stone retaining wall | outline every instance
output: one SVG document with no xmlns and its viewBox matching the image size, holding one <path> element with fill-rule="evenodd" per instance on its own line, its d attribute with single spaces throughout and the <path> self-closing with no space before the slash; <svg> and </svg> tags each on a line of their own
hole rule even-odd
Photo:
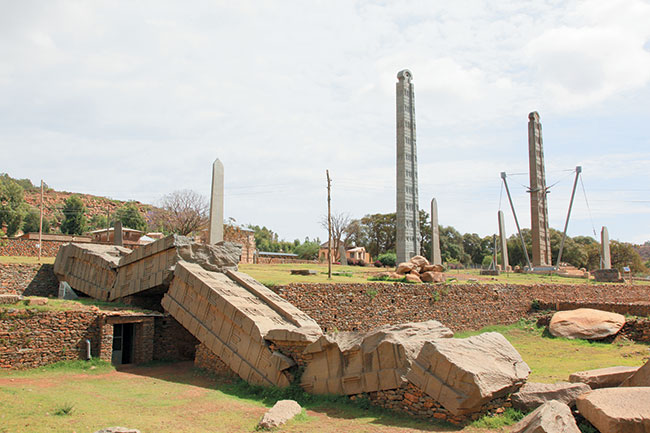
<svg viewBox="0 0 650 433">
<path fill-rule="evenodd" d="M 195 367 L 203 369 L 217 374 L 222 376 L 226 376 L 235 378 L 238 377 L 236 373 L 204 344 L 201 343 L 196 346 L 196 355 L 194 361 Z"/>
<path fill-rule="evenodd" d="M 18 238 L 16 239 L 3 239 L 0 243 L 0 256 L 23 256 L 38 257 L 38 239 L 24 239 Z M 43 240 L 41 253 L 43 257 L 55 257 L 57 254 L 60 247 L 61 246 L 69 242 L 70 241 L 59 241 Z"/>
<path fill-rule="evenodd" d="M 547 284 L 541 285 L 473 284 L 411 284 L 403 283 L 303 284 L 296 283 L 284 286 L 275 286 L 273 290 L 310 316 L 326 331 L 367 331 L 382 325 L 435 319 L 455 331 L 481 328 L 488 325 L 513 323 L 529 313 L 534 299 L 542 305 L 554 305 L 561 302 L 588 303 L 595 299 L 602 303 L 619 304 L 641 304 L 650 298 L 650 286 L 626 285 L 621 284 L 601 285 L 586 284 L 580 285 Z"/>
<path fill-rule="evenodd" d="M 54 273 L 52 264 L 0 264 L 0 294 L 15 294 L 29 296 L 56 296 L 58 293 L 58 280 Z"/>
<path fill-rule="evenodd" d="M 588 308 L 612 312 L 625 315 L 644 316 L 650 316 L 650 303 L 647 299 L 634 302 L 611 302 L 573 301 L 539 302 L 539 309 L 544 310 L 551 310 L 560 311 L 573 310 L 579 308 Z"/>
<path fill-rule="evenodd" d="M 86 353 L 86 339 L 91 340 L 91 353 L 93 357 L 99 356 L 101 351 L 101 331 L 102 327 L 101 318 L 101 313 L 92 311 L 45 311 L 18 309 L 12 310 L 0 310 L 0 368 L 9 368 L 18 369 L 31 368 L 65 360 L 85 359 Z M 107 360 L 110 361 L 110 353 Z"/>
</svg>

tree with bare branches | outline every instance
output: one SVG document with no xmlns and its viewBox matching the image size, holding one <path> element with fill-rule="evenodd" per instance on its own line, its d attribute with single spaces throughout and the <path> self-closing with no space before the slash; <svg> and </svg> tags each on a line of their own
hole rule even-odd
<svg viewBox="0 0 650 433">
<path fill-rule="evenodd" d="M 332 252 L 333 256 L 336 260 L 340 260 L 339 254 L 341 246 L 347 247 L 345 243 L 346 239 L 347 229 L 351 221 L 349 214 L 345 213 L 332 213 L 331 217 L 332 237 Z M 327 230 L 328 226 L 327 216 L 326 215 L 320 219 L 321 226 Z"/>
<path fill-rule="evenodd" d="M 205 197 L 192 190 L 178 190 L 163 196 L 160 202 L 159 208 L 152 211 L 149 216 L 149 227 L 156 227 L 160 230 L 166 233 L 173 233 L 181 235 L 190 235 L 206 228 L 209 221 L 209 203 Z"/>
</svg>

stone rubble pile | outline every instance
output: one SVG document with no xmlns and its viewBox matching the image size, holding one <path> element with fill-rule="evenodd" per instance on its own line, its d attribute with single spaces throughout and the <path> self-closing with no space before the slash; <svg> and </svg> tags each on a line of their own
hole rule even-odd
<svg viewBox="0 0 650 433">
<path fill-rule="evenodd" d="M 399 279 L 406 278 L 406 282 L 417 283 L 426 282 L 441 283 L 446 281 L 446 280 L 443 274 L 445 268 L 441 265 L 436 265 L 430 264 L 428 260 L 421 256 L 415 256 L 408 262 L 404 262 L 397 265 L 395 272 L 386 275 L 390 279 Z"/>
</svg>

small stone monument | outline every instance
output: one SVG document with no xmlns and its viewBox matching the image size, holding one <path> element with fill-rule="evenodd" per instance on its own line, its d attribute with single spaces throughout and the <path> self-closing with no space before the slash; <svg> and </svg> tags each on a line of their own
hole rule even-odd
<svg viewBox="0 0 650 433">
<path fill-rule="evenodd" d="M 212 177 L 212 184 L 210 206 L 210 217 L 208 239 L 208 244 L 214 244 L 223 241 L 223 225 L 224 203 L 224 168 L 219 159 L 216 159 L 213 164 Z"/>
<path fill-rule="evenodd" d="M 114 245 L 119 246 L 123 246 L 123 235 L 122 222 L 118 220 L 114 222 Z"/>
<path fill-rule="evenodd" d="M 611 260 L 609 240 L 608 230 L 606 226 L 603 226 L 601 230 L 601 269 L 611 269 Z"/>
<path fill-rule="evenodd" d="M 442 265 L 440 247 L 439 228 L 437 202 L 434 197 L 431 201 L 431 221 L 432 233 L 431 240 L 432 244 L 431 253 L 431 264 L 436 265 Z"/>
<path fill-rule="evenodd" d="M 341 265 L 346 266 L 348 265 L 346 253 L 345 246 L 341 244 L 339 247 L 339 254 L 340 260 L 339 260 Z"/>
<path fill-rule="evenodd" d="M 504 215 L 503 211 L 499 210 L 498 213 L 498 220 L 499 230 L 500 246 L 502 257 L 502 270 L 509 272 L 511 269 L 509 263 L 508 251 L 506 234 L 505 227 Z"/>
</svg>

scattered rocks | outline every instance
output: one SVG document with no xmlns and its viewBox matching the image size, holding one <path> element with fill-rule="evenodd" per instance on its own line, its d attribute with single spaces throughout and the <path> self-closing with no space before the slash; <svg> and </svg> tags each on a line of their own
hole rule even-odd
<svg viewBox="0 0 650 433">
<path fill-rule="evenodd" d="M 500 333 L 490 332 L 463 339 L 442 339 L 426 342 L 420 352 L 406 378 L 440 403 L 454 415 L 461 415 L 477 411 L 483 405 L 493 399 L 515 391 L 523 384 L 530 373 L 530 369 L 513 346 Z"/>
<path fill-rule="evenodd" d="M 552 400 L 543 404 L 512 427 L 511 433 L 581 433 L 579 429 L 568 405 L 558 401 Z"/>
<path fill-rule="evenodd" d="M 406 281 L 406 282 L 411 283 L 421 283 L 422 281 L 419 276 L 410 273 L 405 275 Z"/>
<path fill-rule="evenodd" d="M 575 383 L 579 382 L 587 384 L 593 389 L 616 387 L 620 386 L 624 381 L 638 371 L 640 367 L 629 367 L 619 366 L 617 367 L 612 367 L 585 371 L 577 372 L 570 375 L 569 380 L 570 382 Z"/>
<path fill-rule="evenodd" d="M 421 274 L 420 279 L 424 282 L 444 283 L 446 280 L 444 276 L 441 272 L 438 272 L 428 271 Z"/>
<path fill-rule="evenodd" d="M 574 339 L 602 339 L 614 335 L 619 332 L 625 323 L 625 317 L 620 314 L 585 308 L 579 308 L 579 309 L 567 311 L 560 311 L 554 314 L 549 325 L 549 331 L 553 336 Z"/>
<path fill-rule="evenodd" d="M 264 429 L 271 429 L 282 425 L 302 412 L 302 408 L 295 400 L 281 400 L 276 402 L 274 406 L 265 413 L 258 425 L 259 428 Z"/>
<path fill-rule="evenodd" d="M 140 433 L 140 430 L 117 426 L 119 427 L 110 427 L 100 430 L 99 430 L 94 433 Z"/>
<path fill-rule="evenodd" d="M 29 306 L 42 306 L 47 304 L 48 302 L 48 298 L 38 297 L 31 297 L 26 299 Z"/>
<path fill-rule="evenodd" d="M 515 393 L 511 397 L 513 407 L 519 410 L 527 412 L 532 410 L 542 405 L 547 402 L 555 400 L 570 406 L 574 406 L 576 398 L 580 395 L 592 390 L 586 383 L 576 383 L 562 382 L 551 384 L 528 382 Z"/>
<path fill-rule="evenodd" d="M 577 407 L 581 414 L 602 433 L 646 433 L 650 431 L 650 387 L 626 387 L 624 388 L 610 388 L 598 389 L 581 395 L 576 402 Z"/>
<path fill-rule="evenodd" d="M 641 386 L 646 387 L 650 387 L 650 361 L 648 361 L 634 373 L 626 379 L 623 382 L 620 386 L 625 387 L 637 387 Z"/>
<path fill-rule="evenodd" d="M 415 264 L 408 262 L 403 262 L 398 265 L 395 272 L 400 275 L 404 275 L 416 268 Z"/>
</svg>

